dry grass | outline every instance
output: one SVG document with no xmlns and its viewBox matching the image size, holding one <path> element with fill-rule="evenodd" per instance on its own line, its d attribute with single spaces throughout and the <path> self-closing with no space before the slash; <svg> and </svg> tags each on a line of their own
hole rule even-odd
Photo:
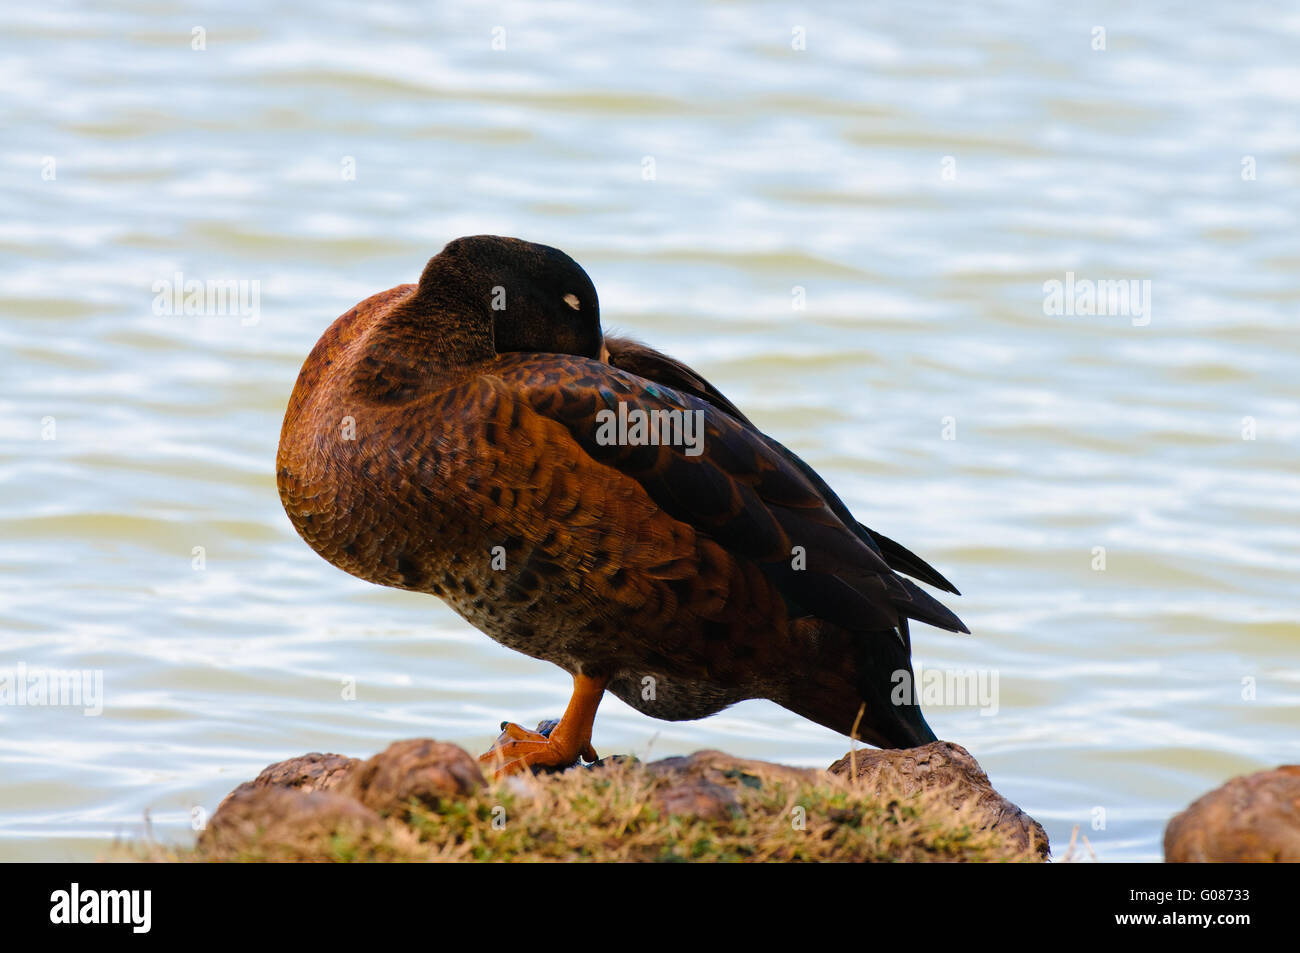
<svg viewBox="0 0 1300 953">
<path fill-rule="evenodd" d="M 655 789 L 673 782 L 633 763 L 497 783 L 467 798 L 441 801 L 435 806 L 411 804 L 406 818 L 386 817 L 382 826 L 368 829 L 296 831 L 293 839 L 263 839 L 234 851 L 188 850 L 155 845 L 130 845 L 119 848 L 114 859 L 193 862 L 268 861 L 363 862 L 367 861 L 544 862 L 906 862 L 1039 861 L 1037 853 L 1016 848 L 997 835 L 977 829 L 974 811 L 953 809 L 939 790 L 908 796 L 877 792 L 828 775 L 806 781 L 760 770 L 733 773 L 728 779 L 737 804 L 717 820 L 661 812 L 655 806 Z"/>
</svg>

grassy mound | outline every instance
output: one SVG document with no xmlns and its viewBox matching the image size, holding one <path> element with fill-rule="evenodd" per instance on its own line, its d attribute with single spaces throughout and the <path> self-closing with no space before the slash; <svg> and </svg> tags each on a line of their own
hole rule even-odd
<svg viewBox="0 0 1300 953">
<path fill-rule="evenodd" d="M 731 765 L 712 765 L 709 778 L 655 770 L 638 762 L 613 763 L 592 769 L 494 781 L 469 792 L 414 798 L 381 812 L 371 812 L 335 793 L 266 788 L 240 821 L 238 836 L 210 828 L 194 850 L 151 845 L 122 848 L 131 860 L 199 862 L 532 861 L 551 862 L 943 862 L 1040 861 L 1042 855 L 988 829 L 974 805 L 953 807 L 949 791 L 940 788 L 915 792 L 869 786 L 837 776 L 733 759 Z"/>
</svg>

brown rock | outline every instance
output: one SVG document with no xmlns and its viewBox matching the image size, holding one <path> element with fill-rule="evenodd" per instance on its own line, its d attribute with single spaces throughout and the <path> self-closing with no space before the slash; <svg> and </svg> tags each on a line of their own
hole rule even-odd
<svg viewBox="0 0 1300 953">
<path fill-rule="evenodd" d="M 852 762 L 856 764 L 856 778 L 872 787 L 888 790 L 900 786 L 908 796 L 927 789 L 944 789 L 951 804 L 956 808 L 973 801 L 985 821 L 980 827 L 1000 833 L 1017 846 L 1034 850 L 1045 857 L 1049 852 L 1049 841 L 1041 825 L 996 791 L 976 760 L 962 746 L 949 742 L 937 741 L 917 748 L 890 750 L 859 750 L 833 763 L 828 770 L 833 775 L 850 776 Z"/>
<path fill-rule="evenodd" d="M 486 784 L 475 758 L 458 746 L 429 739 L 413 739 L 393 743 L 388 748 L 351 770 L 337 789 L 339 793 L 353 798 L 370 808 L 384 814 L 393 813 L 404 816 L 411 798 L 433 807 L 440 799 L 464 797 Z"/>
<path fill-rule="evenodd" d="M 814 773 L 769 763 L 740 759 L 714 750 L 706 750 L 684 757 L 666 758 L 648 765 L 647 770 L 653 776 L 663 779 L 652 795 L 654 806 L 662 813 L 696 817 L 713 821 L 728 821 L 744 814 L 734 789 L 739 785 L 757 787 L 774 778 L 805 782 L 811 779 Z"/>
<path fill-rule="evenodd" d="M 306 792 L 331 790 L 338 787 L 353 768 L 361 763 L 358 759 L 335 754 L 314 752 L 267 766 L 253 781 L 242 783 L 222 801 L 222 809 L 234 796 L 250 790 L 268 787 L 280 787 L 300 790 Z"/>
<path fill-rule="evenodd" d="M 727 821 L 739 816 L 743 813 L 735 794 L 726 788 L 701 779 L 682 783 L 675 783 L 656 789 L 652 797 L 655 808 L 662 814 L 673 814 L 715 821 Z"/>
<path fill-rule="evenodd" d="M 1194 802 L 1170 821 L 1165 831 L 1164 848 L 1166 862 L 1300 862 L 1300 765 L 1284 765 L 1272 770 L 1234 778 Z"/>
<path fill-rule="evenodd" d="M 306 791 L 289 787 L 244 785 L 225 799 L 200 836 L 197 850 L 228 857 L 252 854 L 263 859 L 324 859 L 330 856 L 335 838 L 340 834 L 349 833 L 360 836 L 370 833 L 383 834 L 384 822 L 378 814 L 348 797 L 330 791 Z"/>
<path fill-rule="evenodd" d="M 714 750 L 703 750 L 686 757 L 673 757 L 662 759 L 646 766 L 651 775 L 676 776 L 686 779 L 700 779 L 725 786 L 738 783 L 759 787 L 765 779 L 777 778 L 794 783 L 807 783 L 816 779 L 819 772 L 767 762 L 739 758 Z"/>
</svg>

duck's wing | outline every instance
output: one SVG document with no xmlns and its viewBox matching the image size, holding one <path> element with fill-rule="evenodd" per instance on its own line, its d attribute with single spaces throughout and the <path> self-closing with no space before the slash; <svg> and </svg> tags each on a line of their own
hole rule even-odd
<svg viewBox="0 0 1300 953">
<path fill-rule="evenodd" d="M 899 629 L 899 615 L 953 631 L 969 631 L 951 611 L 919 588 L 894 574 L 882 557 L 833 511 L 826 498 L 791 459 L 758 431 L 711 403 L 600 362 L 572 356 L 519 354 L 500 357 L 489 376 L 500 382 L 498 420 L 530 412 L 560 423 L 575 445 L 563 452 L 580 452 L 617 474 L 634 481 L 667 516 L 689 526 L 735 555 L 752 560 L 784 595 L 793 615 L 814 614 L 851 630 Z M 618 421 L 663 421 L 674 417 L 683 423 L 678 442 L 656 445 L 617 439 Z"/>
<path fill-rule="evenodd" d="M 644 344 L 629 338 L 607 335 L 604 339 L 610 364 L 633 374 L 670 387 L 708 402 L 756 431 L 751 421 L 722 393 L 691 367 Z M 835 514 L 848 526 L 894 570 L 953 594 L 960 594 L 956 587 L 930 564 L 900 544 L 857 521 L 847 507 L 811 466 L 779 442 L 763 435 L 766 440 L 805 476 Z"/>
<path fill-rule="evenodd" d="M 702 399 L 718 407 L 744 424 L 753 427 L 752 422 L 727 398 L 702 376 L 686 364 L 631 338 L 605 335 L 604 340 L 610 364 L 628 372 Z"/>
</svg>

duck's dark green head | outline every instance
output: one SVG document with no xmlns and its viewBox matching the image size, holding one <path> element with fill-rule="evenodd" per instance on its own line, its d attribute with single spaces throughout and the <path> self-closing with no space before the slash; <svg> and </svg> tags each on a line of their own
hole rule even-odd
<svg viewBox="0 0 1300 953">
<path fill-rule="evenodd" d="M 425 290 L 426 280 L 443 282 L 451 272 L 473 298 L 485 304 L 492 321 L 494 344 L 497 353 L 520 351 L 572 354 L 599 359 L 602 345 L 598 297 L 591 279 L 571 257 L 556 248 L 508 237 L 484 235 L 455 239 L 430 261 L 421 280 L 421 293 Z"/>
</svg>

